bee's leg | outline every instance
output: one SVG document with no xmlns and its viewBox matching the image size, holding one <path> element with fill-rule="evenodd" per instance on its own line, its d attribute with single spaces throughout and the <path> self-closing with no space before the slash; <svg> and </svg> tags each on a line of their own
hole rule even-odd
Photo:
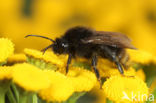
<svg viewBox="0 0 156 103">
<path fill-rule="evenodd" d="M 112 58 L 113 62 L 117 65 L 118 69 L 121 74 L 125 74 L 124 73 L 123 69 L 120 63 L 118 58 L 117 57 L 116 52 L 112 52 L 114 51 L 110 52 L 109 53 Z"/>
<path fill-rule="evenodd" d="M 106 47 L 105 46 L 105 51 L 107 51 L 107 53 L 112 60 L 117 66 L 120 73 L 123 74 L 124 74 L 124 73 L 123 69 L 121 65 L 118 57 L 116 51 L 113 51 Z"/>
<path fill-rule="evenodd" d="M 125 74 L 124 73 L 123 69 L 119 61 L 115 59 L 114 60 L 115 64 L 117 65 L 118 69 L 121 74 Z"/>
<path fill-rule="evenodd" d="M 69 54 L 68 57 L 66 68 L 66 74 L 67 74 L 69 69 L 69 65 L 71 62 L 72 58 L 72 54 Z"/>
<path fill-rule="evenodd" d="M 124 49 L 121 49 L 118 53 L 117 57 L 119 60 L 119 61 L 124 68 L 124 69 L 128 69 L 128 68 L 130 64 L 129 60 L 129 56 Z"/>
<path fill-rule="evenodd" d="M 40 51 L 44 52 L 42 53 L 44 54 L 46 50 L 52 47 L 52 45 L 50 45 Z"/>
<path fill-rule="evenodd" d="M 94 55 L 92 57 L 92 63 L 93 69 L 99 82 L 100 82 L 100 88 L 102 88 L 102 85 L 100 75 L 98 69 L 96 68 L 97 62 L 97 57 L 98 56 Z"/>
</svg>

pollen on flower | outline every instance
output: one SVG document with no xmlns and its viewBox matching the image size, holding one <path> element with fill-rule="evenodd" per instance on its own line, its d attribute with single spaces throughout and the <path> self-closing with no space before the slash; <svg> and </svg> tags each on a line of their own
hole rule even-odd
<svg viewBox="0 0 156 103">
<path fill-rule="evenodd" d="M 127 50 L 128 54 L 129 53 L 131 61 L 134 62 L 144 64 L 152 63 L 156 63 L 156 56 L 155 56 L 150 53 L 146 51 L 140 50 Z"/>
<path fill-rule="evenodd" d="M 21 53 L 22 54 L 14 54 L 8 58 L 8 59 L 7 63 L 12 64 L 14 63 L 25 62 L 27 58 L 26 59 L 26 55 Z"/>
<path fill-rule="evenodd" d="M 48 70 L 46 71 L 45 69 L 45 71 L 49 77 L 50 81 L 51 79 L 51 84 L 49 88 L 43 89 L 39 92 L 39 95 L 42 99 L 51 102 L 49 101 L 61 102 L 67 100 L 74 92 L 74 87 L 72 81 L 65 76 L 65 75 L 58 72 L 52 71 L 53 70 Z"/>
<path fill-rule="evenodd" d="M 28 91 L 35 91 L 35 92 L 45 88 L 48 88 L 50 85 L 50 81 L 47 75 L 40 69 L 30 64 L 24 63 L 22 64 L 17 64 L 13 66 L 13 75 L 12 73 L 13 80 L 18 86 Z"/>
<path fill-rule="evenodd" d="M 43 54 L 44 53 L 37 50 L 31 49 L 26 49 L 28 48 L 24 49 L 25 54 L 28 56 L 33 57 L 39 59 L 41 59 L 47 62 L 51 62 L 50 63 L 58 65 L 60 67 L 64 67 L 66 64 L 67 56 L 63 55 L 59 55 L 59 56 L 55 54 L 51 51 L 50 52 L 48 51 Z"/>
<path fill-rule="evenodd" d="M 70 68 L 70 69 L 67 76 L 68 76 L 69 79 L 73 81 L 73 84 L 71 84 L 75 87 L 75 91 L 77 92 L 88 91 L 92 89 L 95 85 L 97 81 L 97 79 L 94 73 L 91 72 L 82 68 L 77 67 L 74 67 Z"/>
<path fill-rule="evenodd" d="M 0 52 L 1 56 L 0 57 L 0 63 L 5 62 L 7 58 L 13 54 L 14 50 L 14 45 L 9 39 L 5 38 L 0 38 L 0 49 L 1 47 Z"/>
<path fill-rule="evenodd" d="M 0 80 L 4 80 L 7 79 L 7 80 L 12 78 L 12 69 L 13 71 L 12 67 L 5 66 L 1 66 L 0 69 Z"/>
<path fill-rule="evenodd" d="M 136 77 L 132 77 L 118 76 L 113 76 L 109 78 L 103 85 L 103 89 L 106 96 L 108 98 L 113 101 L 120 102 L 129 101 L 133 102 L 132 101 L 136 102 L 134 101 L 141 101 L 141 102 L 145 100 L 147 96 L 148 98 L 148 88 L 146 84 L 140 78 Z M 133 95 L 135 95 L 135 98 L 133 98 Z M 146 95 L 145 97 L 142 95 Z"/>
</svg>

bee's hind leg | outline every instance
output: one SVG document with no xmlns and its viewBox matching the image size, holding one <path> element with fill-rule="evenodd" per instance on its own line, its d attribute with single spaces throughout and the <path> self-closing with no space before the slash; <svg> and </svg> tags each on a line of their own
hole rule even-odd
<svg viewBox="0 0 156 103">
<path fill-rule="evenodd" d="M 112 50 L 107 47 L 105 47 L 104 50 L 106 51 L 107 55 L 107 57 L 111 59 L 117 66 L 118 69 L 121 74 L 124 74 L 124 72 L 121 64 L 119 60 L 119 57 L 117 56 L 117 52 Z"/>
<path fill-rule="evenodd" d="M 124 74 L 124 72 L 122 66 L 118 60 L 114 60 L 114 62 L 117 66 L 120 73 L 123 74 Z"/>
</svg>

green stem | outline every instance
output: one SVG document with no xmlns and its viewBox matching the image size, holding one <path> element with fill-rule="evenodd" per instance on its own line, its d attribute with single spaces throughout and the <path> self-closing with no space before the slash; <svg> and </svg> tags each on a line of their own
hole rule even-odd
<svg viewBox="0 0 156 103">
<path fill-rule="evenodd" d="M 7 92 L 7 96 L 10 102 L 11 103 L 16 103 L 16 101 L 12 92 L 10 88 L 9 89 Z"/>
<path fill-rule="evenodd" d="M 86 93 L 87 92 L 82 92 L 80 93 L 75 93 L 66 101 L 61 103 L 76 103 L 78 99 Z M 55 102 L 54 101 L 54 103 L 55 103 Z M 57 102 L 56 101 L 56 103 L 57 103 Z"/>
<path fill-rule="evenodd" d="M 11 82 L 8 80 L 2 80 L 4 81 L 0 81 L 0 103 L 5 103 L 5 95 L 9 88 Z"/>
<path fill-rule="evenodd" d="M 5 103 L 5 92 L 0 92 L 0 103 Z"/>
<path fill-rule="evenodd" d="M 15 95 L 15 100 L 16 98 L 17 103 L 19 103 L 19 93 L 15 84 L 14 85 L 12 82 L 11 87 Z"/>
<path fill-rule="evenodd" d="M 28 92 L 23 90 L 22 88 L 18 87 L 17 88 L 19 92 L 19 103 L 27 103 L 28 102 L 29 94 Z"/>
<path fill-rule="evenodd" d="M 19 102 L 20 103 L 27 103 L 27 95 L 20 95 Z"/>
<path fill-rule="evenodd" d="M 36 94 L 34 94 L 32 100 L 33 98 L 33 103 L 39 103 L 37 101 L 38 99 Z"/>
</svg>

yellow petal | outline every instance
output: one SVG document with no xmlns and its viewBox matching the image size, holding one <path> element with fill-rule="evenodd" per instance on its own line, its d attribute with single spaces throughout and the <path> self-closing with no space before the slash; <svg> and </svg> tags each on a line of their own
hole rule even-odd
<svg viewBox="0 0 156 103">
<path fill-rule="evenodd" d="M 140 50 L 127 50 L 127 52 L 128 52 L 130 56 L 130 60 L 133 62 L 144 64 L 155 63 L 156 63 L 156 56 L 155 56 L 150 53 L 146 51 Z"/>
<path fill-rule="evenodd" d="M 67 76 L 68 76 L 68 79 L 69 77 L 71 81 L 72 79 L 73 84 L 72 84 L 74 87 L 76 92 L 89 91 L 94 87 L 97 82 L 97 79 L 94 73 L 91 72 L 82 68 L 77 67 L 74 67 L 70 68 L 70 69 Z"/>
<path fill-rule="evenodd" d="M 15 54 L 11 56 L 7 59 L 9 60 L 6 62 L 10 64 L 20 62 L 25 62 L 26 60 L 27 59 L 25 54 Z"/>
<path fill-rule="evenodd" d="M 48 76 L 50 77 L 51 83 L 50 87 L 42 90 L 39 92 L 39 96 L 44 100 L 49 101 L 56 101 L 58 102 L 65 101 L 74 93 L 74 89 L 72 81 L 70 80 L 64 75 L 58 72 L 56 72 L 49 70 L 50 71 L 46 71 Z"/>
<path fill-rule="evenodd" d="M 35 91 L 35 92 L 48 87 L 50 86 L 50 81 L 47 75 L 40 69 L 30 64 L 24 63 L 22 64 L 17 64 L 13 66 L 13 81 L 19 86 L 24 89 L 28 91 Z"/>
<path fill-rule="evenodd" d="M 60 67 L 64 67 L 66 65 L 67 57 L 69 56 L 65 55 L 67 56 L 63 55 L 59 55 L 59 56 L 54 53 L 52 51 L 48 52 L 50 51 L 45 52 L 45 54 L 42 54 L 44 53 L 37 50 L 31 49 L 24 49 L 25 54 L 31 57 L 38 58 L 36 59 L 41 59 L 47 62 L 51 62 L 50 63 L 58 65 Z"/>
<path fill-rule="evenodd" d="M 12 67 L 2 66 L 0 68 L 0 80 L 11 79 L 12 77 L 12 72 L 13 68 Z"/>
<path fill-rule="evenodd" d="M 137 76 L 144 81 L 145 81 L 146 77 L 145 73 L 144 73 L 143 69 L 139 69 L 136 73 L 136 77 Z"/>
</svg>

